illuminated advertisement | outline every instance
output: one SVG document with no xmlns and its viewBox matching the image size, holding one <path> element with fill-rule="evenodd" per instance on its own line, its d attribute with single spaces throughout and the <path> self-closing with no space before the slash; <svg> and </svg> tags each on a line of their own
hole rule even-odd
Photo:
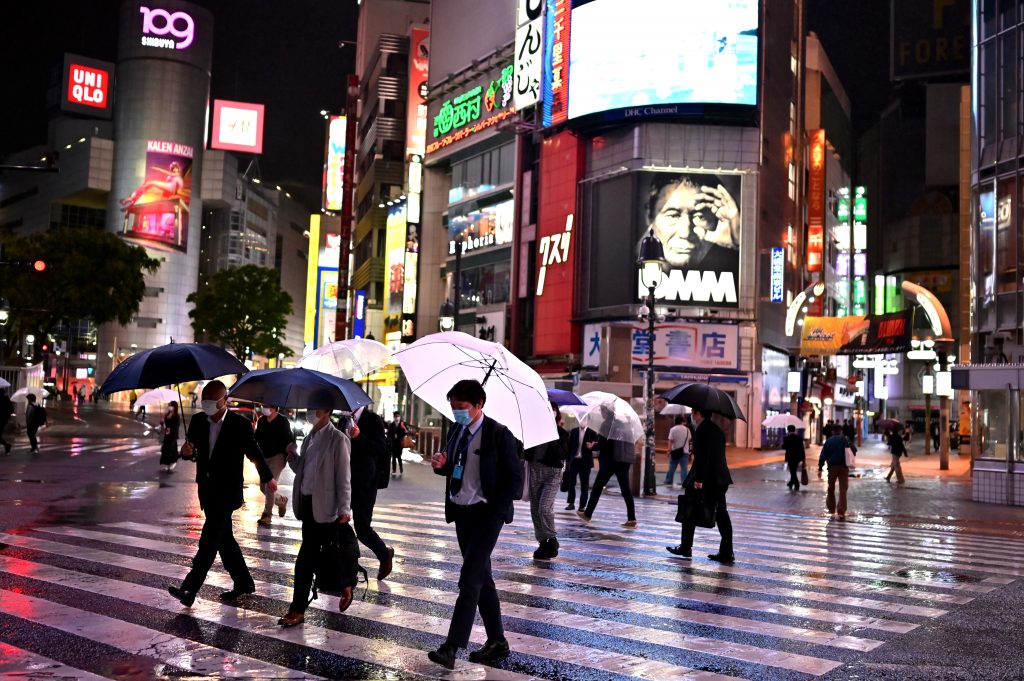
<svg viewBox="0 0 1024 681">
<path fill-rule="evenodd" d="M 403 343 L 412 343 L 415 339 L 415 318 L 418 290 L 417 284 L 418 270 L 418 252 L 419 248 L 416 225 L 409 224 L 405 252 L 404 275 L 404 287 L 402 301 L 402 325 L 401 330 Z"/>
<path fill-rule="evenodd" d="M 210 148 L 257 154 L 262 153 L 264 118 L 264 105 L 224 100 L 213 100 L 213 133 Z"/>
<path fill-rule="evenodd" d="M 109 117 L 112 110 L 111 103 L 113 92 L 113 83 L 114 65 L 109 63 L 67 53 L 64 58 L 63 82 L 63 93 L 61 97 L 61 110 L 96 117 Z"/>
<path fill-rule="evenodd" d="M 353 338 L 361 338 L 365 336 L 367 290 L 360 289 L 355 291 L 354 301 L 353 322 Z"/>
<path fill-rule="evenodd" d="M 187 242 L 189 222 L 189 206 L 191 198 L 193 147 L 168 141 L 148 140 L 145 161 L 145 174 L 142 183 L 127 197 L 120 199 L 121 209 L 124 213 L 123 232 L 126 237 L 168 246 L 183 251 L 187 250 Z"/>
<path fill-rule="evenodd" d="M 543 36 L 543 13 L 545 0 L 518 0 L 517 7 L 514 72 L 515 76 L 514 97 L 514 106 L 516 110 L 522 110 L 536 104 L 540 97 L 544 41 Z"/>
<path fill-rule="evenodd" d="M 771 252 L 770 277 L 770 302 L 783 302 L 784 294 L 784 274 L 785 258 L 784 249 L 779 247 L 772 247 Z"/>
<path fill-rule="evenodd" d="M 504 67 L 491 78 L 466 86 L 463 90 L 448 99 L 431 105 L 431 122 L 428 126 L 430 140 L 425 152 L 432 153 L 465 139 L 506 119 L 514 113 L 513 101 L 514 67 L 510 64 Z"/>
<path fill-rule="evenodd" d="M 343 206 L 345 162 L 346 140 L 346 124 L 347 120 L 345 116 L 331 116 L 329 119 L 325 162 L 323 176 L 323 206 L 326 211 L 341 211 Z"/>
<path fill-rule="evenodd" d="M 669 270 L 655 293 L 656 298 L 665 302 L 718 307 L 738 307 L 739 261 L 739 248 L 741 237 L 741 176 L 732 174 L 645 172 L 638 175 L 639 194 L 635 250 L 632 255 L 634 262 L 642 238 L 650 228 L 662 243 Z M 640 299 L 648 294 L 637 270 L 637 295 Z"/>
<path fill-rule="evenodd" d="M 825 130 L 820 129 L 810 132 L 807 204 L 808 226 L 808 235 L 806 263 L 808 272 L 822 272 L 824 255 L 825 180 Z"/>
<path fill-rule="evenodd" d="M 425 27 L 413 27 L 410 31 L 410 54 L 407 99 L 407 108 L 406 155 L 424 155 L 426 150 L 427 103 L 425 97 L 427 89 L 429 58 L 429 29 Z"/>
<path fill-rule="evenodd" d="M 571 25 L 571 0 L 546 0 L 544 59 L 542 66 L 542 89 L 543 101 L 542 122 L 545 127 L 568 119 L 570 29 Z"/>
<path fill-rule="evenodd" d="M 384 310 L 386 315 L 399 314 L 403 312 L 403 294 L 405 282 L 405 257 L 407 229 L 406 209 L 404 204 L 399 204 L 389 209 L 386 224 L 385 243 L 386 265 Z"/>
<path fill-rule="evenodd" d="M 188 12 L 180 11 L 170 12 L 165 9 L 157 7 L 152 8 L 140 5 L 141 23 L 141 45 L 151 47 L 175 50 L 184 50 L 191 45 L 195 37 L 195 23 L 192 16 Z"/>
<path fill-rule="evenodd" d="M 627 4 L 613 0 L 595 0 L 578 4 L 571 10 L 571 52 L 567 35 L 553 40 L 551 62 L 560 57 L 569 61 L 568 78 L 560 78 L 567 88 L 569 119 L 604 111 L 621 110 L 626 117 L 679 114 L 679 105 L 700 104 L 757 105 L 759 0 L 732 0 L 723 4 L 701 0 L 633 0 Z M 548 30 L 558 30 L 560 17 L 570 30 L 569 16 L 548 16 Z M 552 85 L 553 107 L 561 105 L 558 88 Z M 568 0 L 548 0 L 558 5 L 568 7 Z M 558 112 L 552 111 L 551 124 L 559 121 Z M 552 79 L 557 83 L 556 72 L 552 70 Z M 563 54 L 557 47 L 564 41 Z"/>
<path fill-rule="evenodd" d="M 855 315 L 844 317 L 805 317 L 801 338 L 801 353 L 808 355 L 831 355 L 904 353 L 909 350 L 913 315 L 912 309 L 898 312 L 874 316 Z"/>
<path fill-rule="evenodd" d="M 684 367 L 689 369 L 726 370 L 739 368 L 739 326 L 730 324 L 666 322 L 658 324 L 653 341 L 655 365 L 659 367 Z M 582 354 L 584 367 L 595 367 L 599 365 L 601 346 L 601 324 L 587 324 L 584 328 Z M 641 322 L 631 322 L 631 354 L 633 364 L 646 364 L 648 360 L 648 324 Z"/>
<path fill-rule="evenodd" d="M 510 199 L 495 205 L 486 206 L 459 216 L 450 218 L 448 227 L 449 237 L 449 255 L 455 255 L 456 245 L 460 241 L 463 245 L 462 252 L 466 253 L 495 246 L 511 243 L 513 232 L 514 201 Z"/>
<path fill-rule="evenodd" d="M 335 327 L 338 302 L 337 298 L 339 277 L 337 268 L 325 268 L 319 267 L 317 305 L 317 348 L 334 340 Z"/>
</svg>

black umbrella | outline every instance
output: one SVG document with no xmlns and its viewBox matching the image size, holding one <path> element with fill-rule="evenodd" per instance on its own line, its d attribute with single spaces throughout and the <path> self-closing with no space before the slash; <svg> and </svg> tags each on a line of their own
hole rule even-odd
<svg viewBox="0 0 1024 681">
<path fill-rule="evenodd" d="M 238 359 L 222 348 L 210 344 L 190 343 L 172 343 L 135 354 L 122 361 L 107 377 L 100 389 L 101 395 L 126 390 L 155 388 L 184 382 L 215 378 L 224 375 L 245 373 L 248 369 Z"/>
<path fill-rule="evenodd" d="M 372 402 L 369 396 L 353 381 L 311 369 L 299 368 L 278 368 L 250 372 L 236 383 L 229 393 L 231 397 L 283 407 L 353 411 Z"/>
<path fill-rule="evenodd" d="M 731 419 L 747 420 L 739 406 L 730 394 L 705 383 L 684 383 L 676 386 L 663 393 L 663 397 L 669 402 L 716 413 Z"/>
</svg>

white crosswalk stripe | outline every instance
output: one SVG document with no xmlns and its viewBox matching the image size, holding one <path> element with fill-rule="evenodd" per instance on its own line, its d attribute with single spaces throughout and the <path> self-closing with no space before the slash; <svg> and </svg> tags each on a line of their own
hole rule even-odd
<svg viewBox="0 0 1024 681">
<path fill-rule="evenodd" d="M 275 624 L 291 600 L 291 578 L 301 530 L 298 521 L 276 518 L 273 527 L 257 530 L 247 521 L 237 521 L 236 536 L 257 581 L 257 596 L 230 607 L 205 590 L 191 610 L 184 610 L 162 585 L 179 583 L 195 550 L 201 521 L 192 517 L 107 523 L 89 527 L 45 526 L 0 536 L 0 653 L 23 667 L 53 668 L 53 677 L 103 678 L 97 669 L 32 648 L 31 641 L 4 641 L 4 621 L 20 621 L 79 640 L 83 639 L 189 674 L 261 679 L 315 679 L 338 675 L 337 665 L 363 665 L 360 675 L 466 679 L 621 678 L 724 680 L 728 678 L 793 679 L 823 675 L 1013 581 L 1024 572 L 1024 543 L 1014 539 L 893 527 L 830 524 L 823 519 L 734 510 L 736 565 L 718 565 L 700 556 L 717 550 L 718 531 L 697 531 L 692 562 L 669 556 L 663 546 L 679 543 L 672 505 L 645 504 L 639 529 L 621 529 L 621 505 L 610 499 L 587 525 L 570 513 L 559 512 L 560 556 L 551 562 L 530 559 L 535 545 L 527 505 L 519 504 L 515 522 L 504 528 L 492 562 L 513 657 L 498 669 L 460 661 L 451 674 L 426 660 L 425 652 L 442 641 L 456 593 L 460 559 L 453 529 L 443 522 L 443 504 L 378 504 L 374 525 L 386 543 L 396 548 L 396 570 L 386 583 L 369 582 L 367 597 L 339 616 L 336 598 L 320 596 L 304 626 L 283 630 Z M 217 562 L 207 582 L 211 589 L 228 589 L 233 584 Z M 181 617 L 222 633 L 211 638 L 181 628 Z M 241 636 L 246 654 L 222 647 Z M 480 644 L 486 635 L 477 625 L 472 639 Z"/>
</svg>

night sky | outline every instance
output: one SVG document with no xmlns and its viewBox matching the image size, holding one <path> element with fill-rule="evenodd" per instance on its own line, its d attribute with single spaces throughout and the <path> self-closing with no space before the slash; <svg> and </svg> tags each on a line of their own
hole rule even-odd
<svg viewBox="0 0 1024 681">
<path fill-rule="evenodd" d="M 263 179 L 290 189 L 315 207 L 319 194 L 324 132 L 319 110 L 339 111 L 344 102 L 347 75 L 353 68 L 354 46 L 338 47 L 338 41 L 356 38 L 356 0 L 199 0 L 216 15 L 211 97 L 267 104 L 264 152 L 259 161 Z M 118 0 L 21 0 L 5 3 L 0 30 L 0 48 L 3 52 L 5 102 L 3 122 L 0 126 L 0 155 L 45 142 L 47 119 L 43 104 L 50 68 L 60 63 L 64 51 L 115 61 Z M 818 33 L 853 103 L 855 132 L 865 131 L 888 101 L 889 0 L 808 0 L 808 28 Z"/>
</svg>

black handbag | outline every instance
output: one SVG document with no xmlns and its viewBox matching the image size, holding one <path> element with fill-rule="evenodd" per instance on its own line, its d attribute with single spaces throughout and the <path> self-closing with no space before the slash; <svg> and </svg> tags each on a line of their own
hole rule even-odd
<svg viewBox="0 0 1024 681">
<path fill-rule="evenodd" d="M 357 538 L 353 529 L 349 523 L 333 523 L 329 533 L 329 537 L 322 546 L 314 568 L 315 575 L 310 603 L 318 597 L 318 591 L 329 593 L 339 593 L 347 587 L 357 585 L 359 572 L 363 574 L 363 581 L 367 582 L 367 572 L 358 562 L 360 554 Z"/>
<path fill-rule="evenodd" d="M 801 463 L 800 481 L 802 485 L 809 485 L 809 479 L 805 463 Z"/>
<path fill-rule="evenodd" d="M 693 525 L 697 527 L 714 528 L 717 503 L 713 501 L 709 501 L 704 493 L 700 490 L 688 489 L 686 494 L 679 495 L 677 499 L 677 512 L 675 520 L 680 523 Z"/>
</svg>

